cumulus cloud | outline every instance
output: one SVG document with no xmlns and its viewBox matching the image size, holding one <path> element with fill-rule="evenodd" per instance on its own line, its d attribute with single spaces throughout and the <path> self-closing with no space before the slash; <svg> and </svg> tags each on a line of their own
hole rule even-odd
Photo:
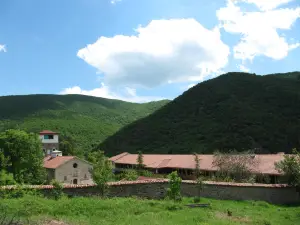
<svg viewBox="0 0 300 225">
<path fill-rule="evenodd" d="M 293 1 L 295 0 L 242 0 L 243 2 L 255 4 L 261 11 L 265 11 L 274 9 L 278 7 Z M 235 0 L 235 2 L 242 1 L 240 0 Z"/>
<path fill-rule="evenodd" d="M 242 37 L 239 43 L 233 48 L 234 52 L 234 56 L 236 59 L 247 60 L 253 60 L 254 57 L 262 55 L 273 59 L 278 60 L 285 58 L 290 50 L 299 47 L 299 43 L 289 43 L 284 36 L 279 34 L 277 30 L 289 30 L 295 22 L 300 16 L 300 7 L 294 8 L 285 8 L 273 9 L 280 5 L 289 1 L 285 0 L 265 1 L 255 0 L 243 0 L 246 2 L 255 4 L 262 10 L 269 10 L 267 11 L 245 12 L 238 6 L 236 4 L 234 0 L 229 0 L 226 6 L 217 11 L 217 17 L 221 23 L 221 27 L 227 32 L 235 34 L 240 34 Z"/>
<path fill-rule="evenodd" d="M 136 29 L 136 35 L 128 36 L 122 35 L 118 35 L 111 37 L 100 37 L 96 42 L 85 47 L 78 51 L 77 56 L 89 64 L 98 69 L 98 71 L 104 75 L 104 82 L 109 85 L 124 85 L 132 87 L 137 87 L 139 86 L 151 88 L 162 84 L 186 81 L 196 81 L 201 80 L 207 76 L 219 73 L 227 64 L 230 51 L 228 46 L 221 41 L 219 29 L 215 28 L 211 30 L 207 29 L 194 19 L 171 19 L 169 20 L 153 20 L 146 26 L 141 26 Z"/>
<path fill-rule="evenodd" d="M 6 52 L 6 50 L 7 52 L 6 47 L 5 45 L 1 45 L 0 43 L 0 53 L 1 51 Z"/>
<path fill-rule="evenodd" d="M 237 67 L 240 71 L 249 73 L 250 71 L 250 69 L 245 66 L 241 64 L 239 65 L 237 65 Z"/>
<path fill-rule="evenodd" d="M 129 102 L 143 103 L 145 102 L 156 101 L 161 100 L 166 98 L 155 96 L 138 96 L 135 89 L 126 87 L 122 92 L 121 94 L 117 94 L 111 90 L 108 86 L 103 83 L 101 83 L 101 87 L 90 90 L 84 90 L 79 87 L 80 86 L 75 86 L 62 90 L 59 94 L 65 95 L 66 94 L 77 94 L 90 96 L 101 97 L 111 99 L 117 99 Z"/>
</svg>

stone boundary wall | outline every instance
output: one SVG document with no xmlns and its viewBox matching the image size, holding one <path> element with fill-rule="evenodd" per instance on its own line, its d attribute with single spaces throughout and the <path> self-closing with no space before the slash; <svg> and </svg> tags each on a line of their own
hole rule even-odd
<svg viewBox="0 0 300 225">
<path fill-rule="evenodd" d="M 286 185 L 270 184 L 229 183 L 223 182 L 204 182 L 204 188 L 201 192 L 201 196 L 209 198 L 229 200 L 251 200 L 264 201 L 275 204 L 295 204 L 300 203 L 300 195 L 295 188 Z M 113 197 L 127 197 L 134 196 L 153 199 L 163 199 L 166 195 L 166 190 L 168 187 L 168 180 L 164 179 L 156 179 L 150 180 L 112 182 L 108 183 L 110 187 L 108 196 Z M 99 191 L 95 185 L 64 185 L 63 192 L 69 196 L 95 196 L 99 195 Z M 197 189 L 195 181 L 191 181 L 183 180 L 181 186 L 181 190 L 182 196 L 189 197 L 197 196 Z M 44 194 L 49 195 L 53 186 L 51 185 L 31 185 L 27 186 L 23 186 L 24 188 L 41 190 Z M 15 189 L 16 186 L 2 186 L 0 189 Z"/>
</svg>

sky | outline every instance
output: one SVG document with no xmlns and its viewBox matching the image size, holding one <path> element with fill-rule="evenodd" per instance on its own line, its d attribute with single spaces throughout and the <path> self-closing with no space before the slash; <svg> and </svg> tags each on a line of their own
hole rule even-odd
<svg viewBox="0 0 300 225">
<path fill-rule="evenodd" d="M 173 99 L 199 82 L 233 71 L 243 71 L 262 75 L 273 73 L 300 71 L 300 0 L 50 0 L 0 0 L 0 95 L 49 94 L 81 94 L 140 103 L 165 99 Z"/>
</svg>

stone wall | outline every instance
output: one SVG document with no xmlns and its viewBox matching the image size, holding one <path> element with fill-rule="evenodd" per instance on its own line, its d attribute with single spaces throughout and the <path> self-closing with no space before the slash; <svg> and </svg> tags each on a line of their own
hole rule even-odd
<svg viewBox="0 0 300 225">
<path fill-rule="evenodd" d="M 248 184 L 227 183 L 205 182 L 201 195 L 203 197 L 218 199 L 237 200 L 255 200 L 264 201 L 275 204 L 293 204 L 300 203 L 300 195 L 294 188 L 283 185 Z M 168 186 L 168 180 L 141 180 L 143 181 L 119 182 L 115 182 L 109 183 L 110 189 L 109 196 L 114 197 L 123 197 L 136 196 L 144 198 L 161 199 L 165 197 Z M 96 196 L 100 193 L 94 185 L 64 185 L 64 193 L 70 196 Z M 182 196 L 193 197 L 197 195 L 197 189 L 194 181 L 183 181 L 181 187 Z M 52 188 L 52 185 L 46 185 L 42 186 L 30 186 L 30 188 L 41 189 L 45 194 L 49 194 Z"/>
</svg>

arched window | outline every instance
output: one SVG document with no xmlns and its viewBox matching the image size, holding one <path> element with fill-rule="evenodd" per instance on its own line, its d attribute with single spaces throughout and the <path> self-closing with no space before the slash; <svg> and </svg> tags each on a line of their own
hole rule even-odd
<svg viewBox="0 0 300 225">
<path fill-rule="evenodd" d="M 74 179 L 73 182 L 73 184 L 78 184 L 78 180 L 76 179 Z"/>
</svg>

